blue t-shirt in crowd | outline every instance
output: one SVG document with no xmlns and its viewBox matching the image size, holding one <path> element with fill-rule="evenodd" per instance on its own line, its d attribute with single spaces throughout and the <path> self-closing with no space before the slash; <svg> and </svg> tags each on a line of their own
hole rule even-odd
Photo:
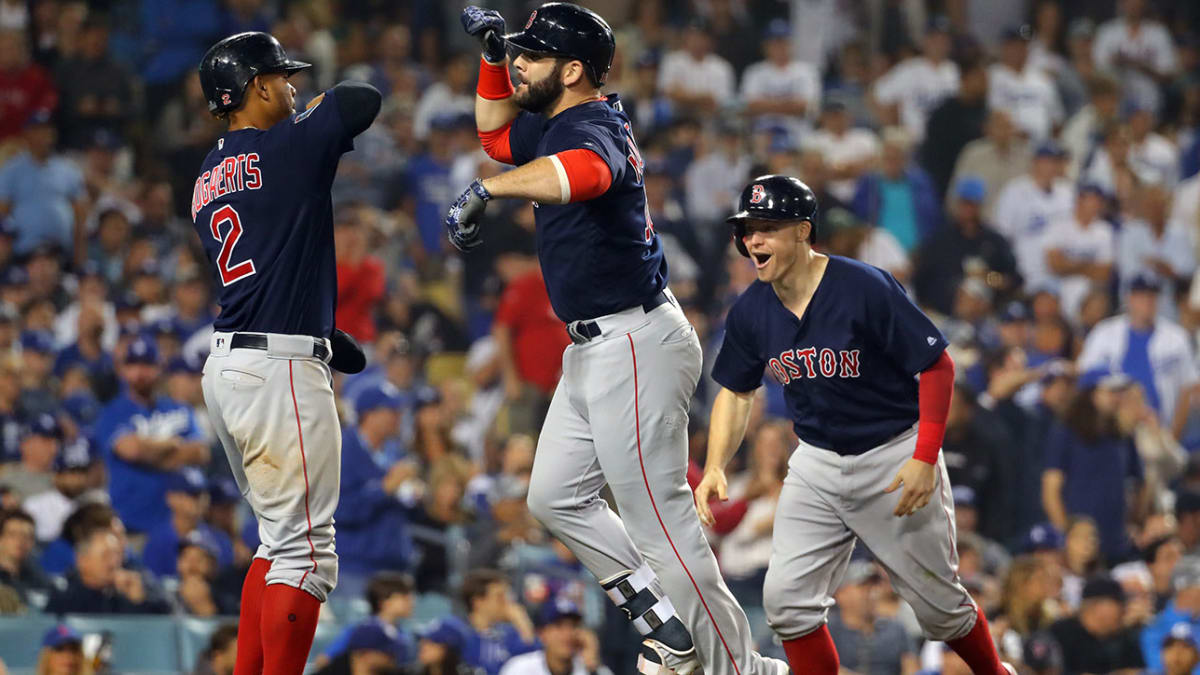
<svg viewBox="0 0 1200 675">
<path fill-rule="evenodd" d="M 1141 480 L 1143 476 L 1141 462 L 1135 447 L 1129 439 L 1106 436 L 1090 444 L 1063 423 L 1056 423 L 1048 435 L 1045 444 L 1047 469 L 1057 469 L 1065 473 L 1062 496 L 1067 513 L 1089 516 L 1095 521 L 1099 531 L 1103 555 L 1110 561 L 1119 561 L 1129 551 L 1130 543 L 1125 527 L 1127 506 L 1125 495 L 1130 480 Z"/>
<path fill-rule="evenodd" d="M 73 202 L 86 196 L 82 173 L 71 161 L 60 157 L 51 157 L 45 161 L 38 161 L 27 152 L 10 159 L 0 170 L 0 200 L 11 204 L 10 221 L 16 229 L 15 252 L 20 255 L 28 253 L 43 243 L 55 244 L 68 251 L 72 248 L 75 217 Z"/>
<path fill-rule="evenodd" d="M 101 449 L 109 475 L 109 491 L 113 506 L 128 529 L 133 532 L 148 533 L 169 519 L 170 513 L 165 500 L 166 479 L 171 473 L 148 465 L 127 462 L 114 453 L 114 442 L 128 434 L 164 439 L 178 437 L 186 441 L 201 441 L 203 437 L 191 407 L 174 401 L 166 397 L 158 397 L 149 408 L 133 400 L 127 391 L 123 391 L 106 406 L 94 426 L 95 445 Z"/>
<path fill-rule="evenodd" d="M 385 634 L 391 639 L 392 653 L 397 665 L 402 666 L 415 662 L 417 655 L 417 647 L 415 638 L 409 630 L 388 623 L 377 617 L 370 617 L 362 622 L 348 626 L 325 648 L 323 655 L 331 660 L 338 658 L 345 652 L 351 635 L 362 625 L 372 623 L 379 625 Z"/>
<path fill-rule="evenodd" d="M 1130 327 L 1127 347 L 1121 367 L 1121 371 L 1140 384 L 1144 391 L 1147 403 L 1156 411 L 1160 410 L 1160 401 L 1154 379 L 1154 375 L 1149 356 L 1149 342 L 1153 335 L 1153 329 L 1146 331 L 1139 331 Z"/>
<path fill-rule="evenodd" d="M 766 367 L 784 387 L 784 394 L 796 434 L 808 444 L 843 454 L 861 454 L 889 440 L 918 421 L 918 373 L 933 365 L 948 345 L 944 337 L 907 295 L 901 285 L 887 272 L 848 258 L 832 256 L 801 320 L 784 306 L 770 284 L 755 281 L 738 299 L 727 316 L 725 337 L 712 371 L 713 380 L 733 392 L 747 392 L 760 387 Z"/>
<path fill-rule="evenodd" d="M 157 576 L 175 576 L 177 572 L 177 562 L 181 540 L 173 524 L 168 520 L 149 532 L 142 556 L 145 567 Z M 225 568 L 233 564 L 233 547 L 228 535 L 202 522 L 197 525 L 200 536 L 217 547 L 217 568 Z"/>
<path fill-rule="evenodd" d="M 916 211 L 911 187 L 905 180 L 893 181 L 885 179 L 881 181 L 881 203 L 879 215 L 879 225 L 895 236 L 907 252 L 913 250 L 919 242 L 919 230 L 916 219 Z"/>
</svg>

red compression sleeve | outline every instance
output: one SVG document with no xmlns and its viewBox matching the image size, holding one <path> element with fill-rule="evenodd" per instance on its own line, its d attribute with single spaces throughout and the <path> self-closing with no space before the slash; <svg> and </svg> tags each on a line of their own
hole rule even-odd
<svg viewBox="0 0 1200 675">
<path fill-rule="evenodd" d="M 513 95 L 514 91 L 507 63 L 497 64 L 491 64 L 481 57 L 479 75 L 477 85 L 477 94 L 484 99 L 493 100 L 505 99 Z"/>
<path fill-rule="evenodd" d="M 565 173 L 569 186 L 569 201 L 573 202 L 590 200 L 600 196 L 608 190 L 612 181 L 611 170 L 605 161 L 594 151 L 580 148 L 563 151 L 555 154 Z"/>
<path fill-rule="evenodd" d="M 494 160 L 504 163 L 513 164 L 510 140 L 511 121 L 500 128 L 492 131 L 477 131 L 478 135 L 485 153 Z"/>
<path fill-rule="evenodd" d="M 944 350 L 935 363 L 919 375 L 919 424 L 914 458 L 930 464 L 935 464 L 943 441 L 953 388 L 954 376 L 954 363 Z"/>
</svg>

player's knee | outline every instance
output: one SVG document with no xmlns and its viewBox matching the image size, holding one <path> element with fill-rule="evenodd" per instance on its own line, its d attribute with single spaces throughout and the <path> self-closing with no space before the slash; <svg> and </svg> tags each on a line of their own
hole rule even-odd
<svg viewBox="0 0 1200 675">
<path fill-rule="evenodd" d="M 537 520 L 548 528 L 553 519 L 553 497 L 550 491 L 539 485 L 535 484 L 530 484 L 526 500 L 527 506 L 531 514 Z"/>
<path fill-rule="evenodd" d="M 775 633 L 786 639 L 806 634 L 824 624 L 827 618 L 828 610 L 819 599 L 808 599 L 797 593 L 793 583 L 789 585 L 782 575 L 773 573 L 769 569 L 764 582 L 763 593 L 763 606 L 768 624 Z"/>
<path fill-rule="evenodd" d="M 939 608 L 928 606 L 921 608 L 913 607 L 916 618 L 924 636 L 930 640 L 945 641 L 961 638 L 971 630 L 977 618 L 976 608 L 966 600 L 962 605 L 951 608 Z"/>
</svg>

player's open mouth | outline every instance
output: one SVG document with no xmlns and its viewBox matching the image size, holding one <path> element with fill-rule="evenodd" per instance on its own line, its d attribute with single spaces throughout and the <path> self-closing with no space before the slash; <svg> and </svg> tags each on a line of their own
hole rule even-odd
<svg viewBox="0 0 1200 675">
<path fill-rule="evenodd" d="M 752 255 L 756 268 L 760 269 L 764 268 L 772 256 L 770 253 L 753 253 Z"/>
</svg>

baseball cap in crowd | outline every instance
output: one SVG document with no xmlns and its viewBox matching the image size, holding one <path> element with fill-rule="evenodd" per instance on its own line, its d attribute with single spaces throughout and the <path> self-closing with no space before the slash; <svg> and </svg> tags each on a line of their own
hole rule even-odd
<svg viewBox="0 0 1200 675">
<path fill-rule="evenodd" d="M 195 547 L 199 548 L 216 560 L 220 558 L 220 548 L 218 543 L 211 533 L 201 529 L 195 529 L 179 540 L 178 550 L 181 551 L 188 547 Z"/>
<path fill-rule="evenodd" d="M 118 296 L 114 303 L 116 311 L 124 311 L 141 310 L 144 304 L 140 298 L 134 294 L 127 292 Z"/>
<path fill-rule="evenodd" d="M 1200 650 L 1200 642 L 1191 625 L 1187 623 L 1182 622 L 1176 624 L 1172 627 L 1163 641 L 1162 646 L 1164 649 L 1169 646 L 1174 644 L 1181 643 L 1185 644 L 1197 650 Z"/>
<path fill-rule="evenodd" d="M 44 331 L 26 331 L 21 334 L 20 343 L 22 350 L 44 354 L 50 354 L 54 352 L 53 337 L 48 333 Z"/>
<path fill-rule="evenodd" d="M 420 386 L 415 392 L 415 407 L 419 409 L 431 405 L 438 405 L 441 401 L 441 397 L 440 393 L 436 388 L 429 386 Z"/>
<path fill-rule="evenodd" d="M 454 648 L 461 651 L 467 641 L 466 630 L 459 618 L 451 616 L 435 620 L 419 633 L 419 638 Z"/>
<path fill-rule="evenodd" d="M 853 560 L 848 566 L 841 582 L 839 585 L 839 589 L 847 586 L 864 584 L 874 580 L 879 576 L 874 563 L 868 560 Z"/>
<path fill-rule="evenodd" d="M 1029 311 L 1025 304 L 1019 301 L 1013 301 L 1006 304 L 1001 311 L 999 318 L 1002 323 L 1011 323 L 1029 320 Z"/>
<path fill-rule="evenodd" d="M 356 401 L 355 410 L 357 416 L 361 419 L 366 413 L 379 408 L 386 408 L 392 410 L 400 410 L 404 404 L 404 398 L 400 390 L 389 382 L 385 382 L 380 385 L 371 387 L 361 392 Z"/>
<path fill-rule="evenodd" d="M 786 38 L 791 36 L 792 32 L 791 26 L 786 19 L 776 18 L 769 22 L 764 32 L 764 39 L 773 39 Z"/>
<path fill-rule="evenodd" d="M 557 596 L 543 604 L 539 612 L 537 626 L 544 626 L 552 624 L 566 618 L 582 619 L 582 614 L 578 606 L 567 597 Z"/>
<path fill-rule="evenodd" d="M 1142 273 L 1135 276 L 1130 283 L 1130 291 L 1147 291 L 1153 293 L 1158 293 L 1161 289 L 1161 284 L 1157 276 L 1149 273 Z"/>
<path fill-rule="evenodd" d="M 1172 572 L 1171 579 L 1172 590 L 1177 593 L 1185 589 L 1190 588 L 1200 587 L 1200 558 L 1193 556 L 1183 556 L 1176 565 Z"/>
<path fill-rule="evenodd" d="M 371 650 L 383 652 L 390 654 L 394 653 L 396 649 L 396 641 L 394 637 L 389 635 L 384 625 L 375 620 L 365 620 L 353 629 L 349 635 L 345 647 L 347 652 L 358 650 Z"/>
<path fill-rule="evenodd" d="M 1078 186 L 1078 194 L 1081 196 L 1085 194 L 1094 194 L 1104 199 L 1108 199 L 1109 195 L 1108 190 L 1102 185 L 1096 182 L 1084 182 Z"/>
<path fill-rule="evenodd" d="M 1059 378 L 1069 378 L 1073 377 L 1075 373 L 1073 364 L 1069 361 L 1065 359 L 1054 359 L 1045 363 L 1042 367 L 1042 382 L 1047 382 Z"/>
<path fill-rule="evenodd" d="M 125 361 L 128 363 L 135 363 L 157 365 L 159 360 L 158 348 L 153 339 L 144 335 L 137 335 L 128 345 L 126 349 Z"/>
<path fill-rule="evenodd" d="M 226 476 L 220 476 L 209 481 L 209 492 L 211 503 L 215 505 L 220 504 L 236 503 L 240 501 L 241 497 L 241 493 L 234 479 Z"/>
<path fill-rule="evenodd" d="M 1019 25 L 1017 26 L 1010 26 L 1003 31 L 1001 36 L 1003 41 L 1008 42 L 1013 41 L 1028 42 L 1032 40 L 1032 28 L 1028 25 Z"/>
<path fill-rule="evenodd" d="M 92 451 L 90 442 L 82 435 L 71 442 L 63 445 L 54 460 L 54 472 L 86 471 L 92 464 L 95 458 Z"/>
<path fill-rule="evenodd" d="M 927 32 L 934 32 L 950 34 L 954 26 L 948 16 L 941 14 L 935 14 L 928 21 L 926 27 Z"/>
<path fill-rule="evenodd" d="M 29 283 L 29 276 L 25 268 L 19 265 L 11 265 L 5 271 L 3 277 L 2 285 L 8 287 L 17 286 L 23 286 Z"/>
<path fill-rule="evenodd" d="M 1040 523 L 1033 526 L 1025 536 L 1022 548 L 1025 553 L 1050 550 L 1059 550 L 1063 548 L 1065 541 L 1061 532 L 1055 527 L 1048 523 Z"/>
<path fill-rule="evenodd" d="M 47 631 L 42 640 L 42 647 L 53 649 L 57 649 L 72 644 L 82 644 L 82 636 L 72 628 L 64 624 L 58 624 Z"/>
<path fill-rule="evenodd" d="M 835 207 L 828 210 L 823 219 L 822 224 L 828 227 L 829 231 L 839 231 L 853 228 L 858 226 L 862 223 L 849 210 L 839 207 Z"/>
<path fill-rule="evenodd" d="M 977 497 L 976 492 L 972 487 L 965 485 L 956 485 L 952 490 L 953 502 L 956 508 L 961 506 L 974 507 L 977 505 Z"/>
<path fill-rule="evenodd" d="M 133 277 L 147 276 L 157 278 L 161 276 L 162 268 L 156 260 L 148 258 L 140 263 L 133 273 Z"/>
<path fill-rule="evenodd" d="M 62 430 L 57 419 L 53 414 L 47 413 L 43 413 L 35 416 L 26 423 L 26 434 L 31 435 L 44 436 L 58 439 L 62 437 Z"/>
<path fill-rule="evenodd" d="M 960 178 L 955 187 L 955 195 L 959 199 L 974 203 L 980 203 L 984 201 L 986 194 L 986 184 L 979 176 L 970 175 Z"/>
<path fill-rule="evenodd" d="M 1098 367 L 1086 371 L 1079 376 L 1078 385 L 1080 389 L 1099 388 L 1110 390 L 1122 389 L 1133 381 L 1125 374 L 1113 371 L 1106 367 Z"/>
<path fill-rule="evenodd" d="M 1047 139 L 1038 144 L 1033 155 L 1037 158 L 1046 157 L 1059 158 L 1057 159 L 1065 158 L 1068 154 L 1065 148 L 1055 140 L 1051 139 Z"/>
<path fill-rule="evenodd" d="M 184 493 L 196 496 L 206 492 L 208 487 L 206 478 L 201 470 L 193 467 L 187 467 L 166 476 L 165 487 L 167 492 L 173 492 Z"/>
<path fill-rule="evenodd" d="M 1119 583 L 1107 574 L 1100 574 L 1086 581 L 1083 587 L 1081 596 L 1081 600 L 1098 599 L 1111 599 L 1123 604 L 1126 598 L 1124 591 Z"/>
</svg>

